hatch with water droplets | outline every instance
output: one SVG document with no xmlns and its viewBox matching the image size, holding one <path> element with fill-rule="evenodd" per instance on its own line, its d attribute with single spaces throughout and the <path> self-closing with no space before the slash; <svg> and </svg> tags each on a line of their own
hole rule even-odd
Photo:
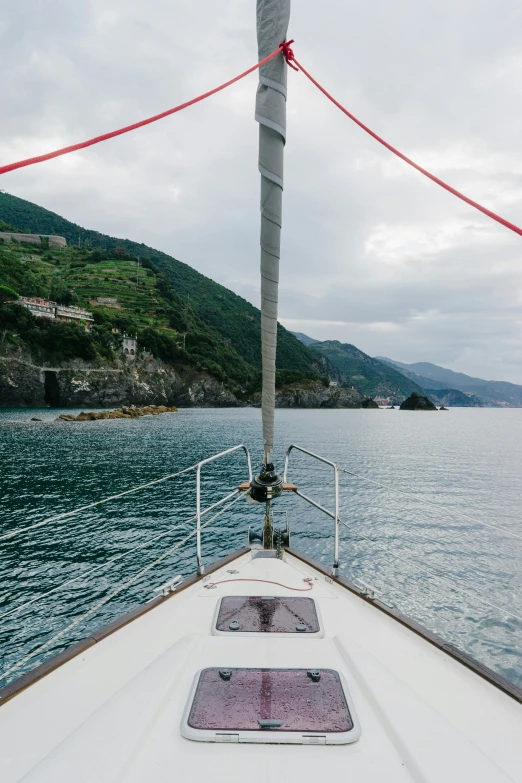
<svg viewBox="0 0 522 783">
<path fill-rule="evenodd" d="M 212 630 L 213 635 L 230 634 L 243 635 L 270 634 L 286 637 L 291 634 L 309 637 L 323 637 L 324 635 L 319 613 L 315 600 L 307 597 L 269 596 L 223 596 L 217 604 Z"/>
<path fill-rule="evenodd" d="M 202 741 L 309 744 L 344 744 L 356 741 L 360 735 L 360 728 L 345 680 L 336 670 L 327 669 L 237 668 L 205 668 L 196 675 L 182 723 L 182 734 L 189 739 Z"/>
</svg>

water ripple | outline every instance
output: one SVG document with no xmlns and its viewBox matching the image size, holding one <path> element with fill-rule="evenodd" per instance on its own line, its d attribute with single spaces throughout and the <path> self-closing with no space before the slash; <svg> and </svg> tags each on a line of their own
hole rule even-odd
<svg viewBox="0 0 522 783">
<path fill-rule="evenodd" d="M 512 467 L 522 463 L 522 410 L 454 409 L 444 416 L 365 411 L 277 411 L 277 465 L 282 465 L 285 446 L 295 442 L 333 460 L 350 470 L 419 497 L 411 500 L 347 475 L 340 478 L 341 515 L 349 527 L 341 529 L 341 570 L 348 578 L 374 586 L 385 600 L 517 684 L 522 686 L 522 621 L 522 582 L 522 542 L 479 524 L 483 521 L 522 535 L 520 516 L 522 478 Z M 259 411 L 245 410 L 181 410 L 177 415 L 68 425 L 53 421 L 59 411 L 0 410 L 0 534 L 86 504 L 181 469 L 242 440 L 251 450 L 254 464 L 261 460 Z M 187 535 L 187 528 L 178 529 L 84 578 L 80 576 L 194 516 L 195 475 L 189 474 L 0 543 L 0 615 L 78 576 L 79 580 L 0 621 L 0 666 L 2 672 L 43 644 Z M 14 678 L 151 596 L 155 587 L 177 574 L 188 575 L 195 570 L 195 541 L 191 539 L 179 549 L 15 673 Z M 294 546 L 330 566 L 333 558 L 332 522 L 298 498 L 288 496 L 278 501 L 277 509 L 288 511 Z M 240 502 L 203 533 L 204 560 L 208 563 L 245 544 L 248 526 L 261 528 L 261 509 Z M 293 452 L 289 478 L 324 505 L 333 509 L 332 470 Z M 248 477 L 241 457 L 236 454 L 203 471 L 203 499 L 209 505 Z M 425 505 L 422 500 L 440 504 L 447 512 Z M 460 511 L 476 520 L 463 519 L 451 511 Z M 32 415 L 45 419 L 42 423 L 29 423 Z"/>
</svg>

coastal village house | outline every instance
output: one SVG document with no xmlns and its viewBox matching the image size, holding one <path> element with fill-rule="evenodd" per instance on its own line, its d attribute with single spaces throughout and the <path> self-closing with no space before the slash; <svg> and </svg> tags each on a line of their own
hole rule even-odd
<svg viewBox="0 0 522 783">
<path fill-rule="evenodd" d="M 16 302 L 24 306 L 36 317 L 40 317 L 61 321 L 67 321 L 82 324 L 87 332 L 90 332 L 94 321 L 92 313 L 78 307 L 61 305 L 53 301 L 40 298 L 34 298 L 21 296 Z"/>
<path fill-rule="evenodd" d="M 385 398 L 381 396 L 382 397 L 375 397 L 374 400 L 380 407 L 387 407 L 393 404 L 393 398 L 391 397 L 387 397 Z"/>
</svg>

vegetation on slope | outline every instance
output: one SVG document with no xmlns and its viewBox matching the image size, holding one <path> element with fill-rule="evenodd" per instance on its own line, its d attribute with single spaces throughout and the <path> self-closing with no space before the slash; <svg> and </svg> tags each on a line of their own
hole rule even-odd
<svg viewBox="0 0 522 783">
<path fill-rule="evenodd" d="M 0 282 L 20 295 L 49 298 L 62 304 L 81 306 L 94 312 L 95 324 L 91 335 L 86 334 L 83 328 L 75 324 L 35 318 L 29 311 L 16 304 L 6 303 L 0 311 L 0 328 L 4 330 L 4 339 L 21 340 L 33 351 L 37 351 L 47 358 L 67 360 L 76 357 L 92 360 L 96 358 L 113 360 L 120 345 L 122 332 L 137 333 L 140 346 L 168 363 L 186 363 L 205 369 L 232 388 L 244 388 L 255 379 L 256 373 L 222 337 L 200 319 L 186 302 L 174 292 L 166 277 L 150 264 L 148 269 L 141 266 L 121 247 L 108 252 L 76 247 L 52 248 L 21 242 L 1 242 L 0 247 Z M 100 304 L 97 297 L 117 299 L 115 304 Z"/>
<path fill-rule="evenodd" d="M 483 402 L 475 395 L 471 393 L 467 393 L 454 389 L 426 389 L 426 392 L 433 401 L 440 406 L 449 407 L 483 407 Z"/>
<path fill-rule="evenodd" d="M 49 298 L 62 304 L 81 306 L 93 312 L 96 323 L 90 336 L 79 325 L 35 319 L 30 312 L 16 304 L 7 303 L 0 310 L 0 328 L 4 333 L 3 340 L 22 340 L 32 351 L 54 360 L 74 358 L 114 360 L 121 343 L 121 332 L 137 333 L 140 346 L 169 364 L 190 364 L 209 372 L 240 397 L 260 390 L 260 312 L 249 303 L 180 262 L 143 245 L 85 230 L 31 203 L 0 192 L 0 230 L 65 236 L 70 244 L 63 248 L 22 242 L 0 242 L 0 284 L 16 294 Z M 277 387 L 318 377 L 314 356 L 284 328 L 279 325 Z M 117 303 L 99 303 L 98 298 L 114 298 Z"/>
<path fill-rule="evenodd" d="M 402 400 L 413 392 L 421 393 L 423 390 L 414 382 L 407 378 L 398 371 L 369 356 L 350 344 L 343 344 L 336 340 L 314 343 L 308 350 L 326 358 L 337 370 L 339 374 L 339 380 L 343 386 L 353 386 L 364 395 L 371 397 L 379 396 L 392 397 L 394 401 Z"/>
<path fill-rule="evenodd" d="M 41 207 L 6 193 L 0 193 L 0 218 L 11 225 L 33 233 L 63 235 L 71 246 L 79 243 L 93 250 L 113 251 L 119 247 L 125 249 L 131 258 L 136 260 L 138 256 L 164 273 L 173 290 L 198 320 L 214 335 L 219 335 L 250 368 L 253 376 L 261 367 L 260 322 L 260 311 L 244 299 L 183 263 L 161 252 L 141 244 L 125 239 L 118 239 L 93 231 L 87 230 Z M 280 371 L 298 371 L 303 378 L 317 376 L 314 355 L 288 331 L 279 324 L 278 332 L 277 366 Z M 231 369 L 229 365 L 226 371 L 228 376 Z"/>
</svg>

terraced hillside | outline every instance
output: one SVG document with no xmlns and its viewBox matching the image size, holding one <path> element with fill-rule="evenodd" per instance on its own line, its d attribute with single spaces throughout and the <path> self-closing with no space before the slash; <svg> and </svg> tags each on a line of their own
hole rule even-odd
<svg viewBox="0 0 522 783">
<path fill-rule="evenodd" d="M 4 334 L 3 341 L 21 341 L 32 351 L 57 360 L 76 356 L 86 359 L 115 360 L 122 332 L 138 333 L 139 345 L 172 366 L 187 364 L 210 373 L 237 397 L 245 399 L 260 389 L 260 312 L 246 301 L 177 260 L 143 245 L 85 230 L 42 208 L 4 193 L 0 193 L 0 230 L 65 236 L 69 243 L 64 247 L 52 247 L 21 241 L 0 241 L 0 285 L 7 285 L 20 295 L 46 297 L 63 304 L 79 305 L 93 312 L 95 321 L 92 335 L 80 334 L 76 325 L 38 321 L 17 305 L 6 304 L 0 310 L 0 328 Z M 276 381 L 277 387 L 319 379 L 317 358 L 289 332 L 279 325 Z"/>
<path fill-rule="evenodd" d="M 80 326 L 35 319 L 28 311 L 16 304 L 6 303 L 0 310 L 0 328 L 3 332 L 2 344 L 22 342 L 32 351 L 57 360 L 77 357 L 87 359 L 114 360 L 124 332 L 137 333 L 141 347 L 149 350 L 158 358 L 173 364 L 188 364 L 207 371 L 239 393 L 255 381 L 257 373 L 218 333 L 200 319 L 187 302 L 177 295 L 164 275 L 149 262 L 148 268 L 141 265 L 121 247 L 106 252 L 72 246 L 53 248 L 21 242 L 0 242 L 0 285 L 8 286 L 20 295 L 49 298 L 60 303 L 78 305 L 93 312 L 95 324 L 91 335 L 87 335 Z"/>
<path fill-rule="evenodd" d="M 44 234 L 56 234 L 65 237 L 70 245 L 80 243 L 94 249 L 112 251 L 119 247 L 125 249 L 136 261 L 138 256 L 151 262 L 166 275 L 176 294 L 183 298 L 196 316 L 223 339 L 254 371 L 260 371 L 261 364 L 260 311 L 248 302 L 228 289 L 206 277 L 182 262 L 162 252 L 130 240 L 111 237 L 79 226 L 37 205 L 0 191 L 0 219 L 19 229 Z M 316 375 L 316 357 L 291 333 L 279 324 L 278 331 L 277 366 L 279 370 L 301 373 L 304 378 Z"/>
<path fill-rule="evenodd" d="M 117 259 L 112 258 L 103 260 L 98 263 L 87 263 L 81 266 L 75 265 L 68 269 L 64 279 L 68 287 L 74 291 L 80 301 L 87 304 L 96 312 L 112 316 L 117 312 L 121 314 L 127 313 L 132 316 L 135 324 L 141 328 L 154 322 L 164 328 L 168 328 L 163 301 L 158 296 L 156 276 L 142 267 L 138 269 L 136 261 L 132 259 Z M 115 303 L 101 304 L 98 299 L 116 299 Z"/>
</svg>

